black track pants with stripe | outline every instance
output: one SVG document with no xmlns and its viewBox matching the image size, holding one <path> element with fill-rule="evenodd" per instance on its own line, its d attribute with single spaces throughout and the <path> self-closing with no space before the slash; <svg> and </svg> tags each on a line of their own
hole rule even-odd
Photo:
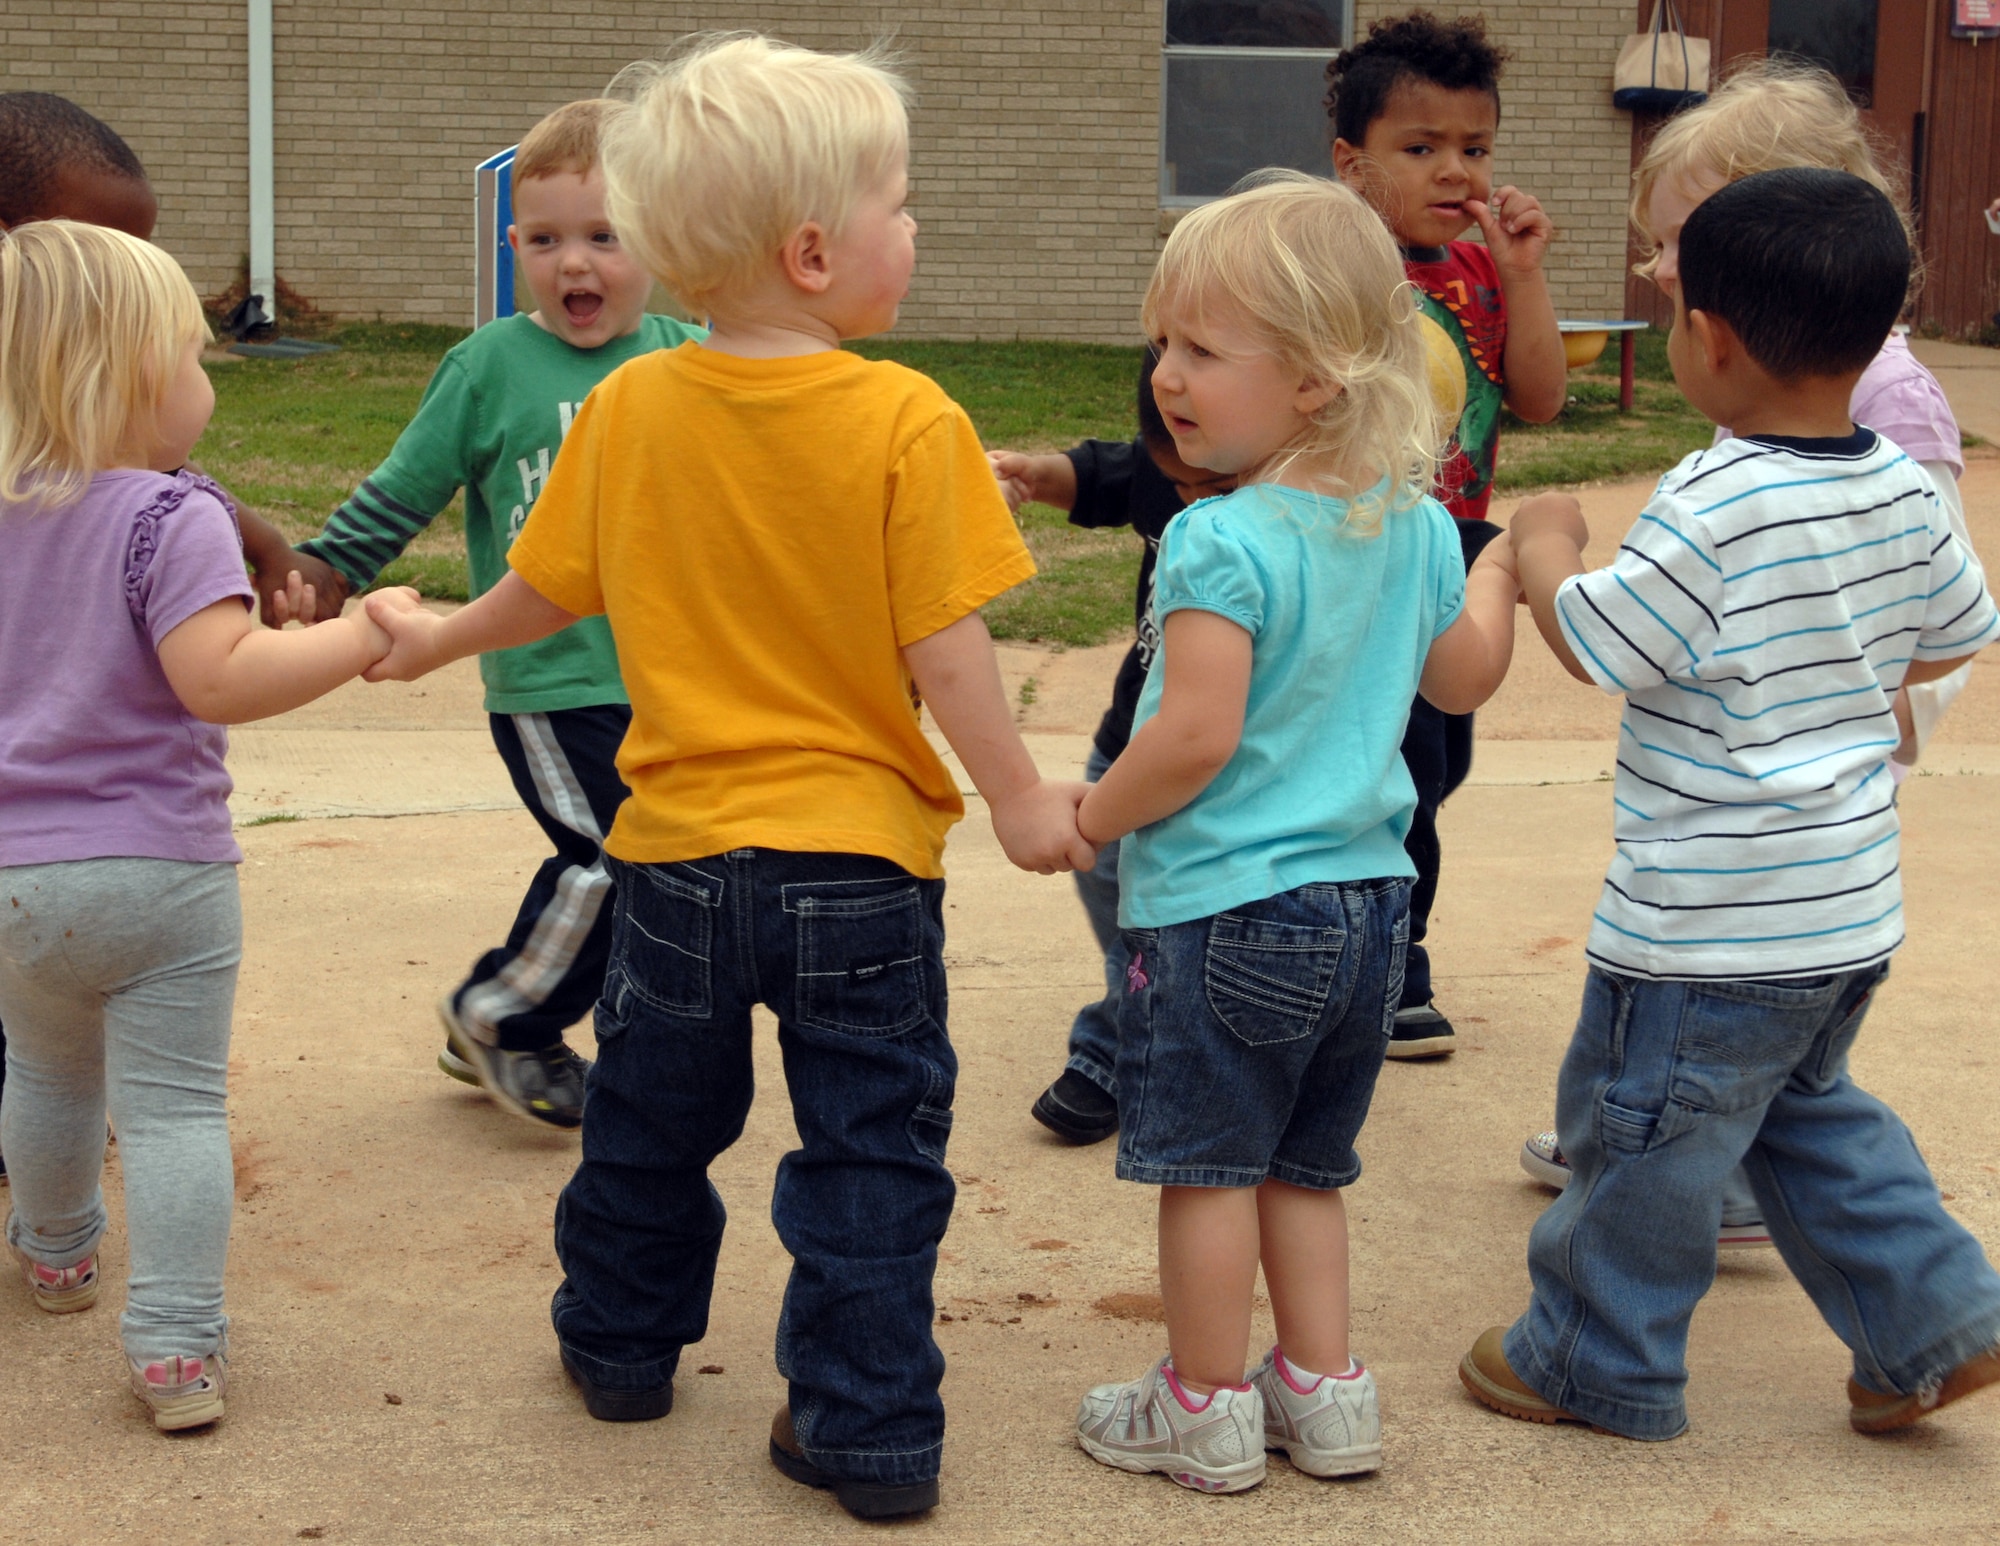
<svg viewBox="0 0 2000 1546">
<path fill-rule="evenodd" d="M 602 989 L 611 936 L 613 884 L 602 857 L 602 841 L 628 792 L 614 762 L 631 719 L 630 709 L 620 704 L 530 714 L 489 716 L 494 741 L 524 804 L 554 844 L 557 852 L 539 867 L 529 886 L 505 945 L 483 954 L 453 998 L 457 1015 L 470 1032 L 507 1050 L 528 1051 L 552 1045 L 596 1003 Z"/>
</svg>

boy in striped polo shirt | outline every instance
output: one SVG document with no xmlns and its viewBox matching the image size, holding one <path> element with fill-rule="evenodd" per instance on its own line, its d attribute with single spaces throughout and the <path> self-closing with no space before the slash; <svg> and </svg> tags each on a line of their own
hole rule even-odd
<svg viewBox="0 0 2000 1546">
<path fill-rule="evenodd" d="M 2000 1378 L 2000 1281 L 1975 1238 L 1950 1218 L 1904 1124 L 1848 1076 L 1847 1053 L 1902 934 L 1896 801 L 1885 761 L 1900 739 L 1889 705 L 1899 685 L 1940 677 L 2000 634 L 1978 561 L 1954 535 L 1927 473 L 1894 446 L 1848 419 L 1849 394 L 1903 306 L 1911 260 L 1904 226 L 1884 195 L 1848 173 L 1798 167 L 1745 178 L 1705 200 L 1683 227 L 1671 364 L 1689 401 L 1735 433 L 1669 472 L 1609 568 L 1583 573 L 1583 521 L 1566 495 L 1526 502 L 1507 538 L 1539 630 L 1572 675 L 1626 696 L 1615 789 L 1617 849 L 1588 941 L 1589 982 L 1558 1090 L 1558 1130 L 1575 1178 L 1530 1234 L 1531 1304 L 1516 1324 L 1484 1333 L 1459 1369 L 1471 1394 L 1509 1417 L 1582 1421 L 1634 1439 L 1668 1439 L 1684 1430 L 1685 1347 L 1691 1313 L 1713 1278 L 1724 1181 L 1742 1163 L 1782 1257 L 1853 1355 L 1849 1420 L 1859 1432 L 1889 1432 Z"/>
</svg>

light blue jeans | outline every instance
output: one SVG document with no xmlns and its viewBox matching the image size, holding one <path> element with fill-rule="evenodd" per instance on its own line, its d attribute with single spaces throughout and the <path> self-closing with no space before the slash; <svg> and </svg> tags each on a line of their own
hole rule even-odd
<svg viewBox="0 0 2000 1546">
<path fill-rule="evenodd" d="M 1104 960 L 1105 995 L 1079 1009 L 1070 1030 L 1068 1067 L 1082 1074 L 1110 1096 L 1118 1094 L 1115 1073 L 1118 1045 L 1118 1009 L 1126 988 L 1125 974 L 1130 958 L 1117 920 L 1119 900 L 1118 873 L 1119 843 L 1115 841 L 1100 848 L 1094 869 L 1074 872 L 1074 883 Z M 1111 763 L 1094 744 L 1083 775 L 1088 783 L 1098 782 Z"/>
<path fill-rule="evenodd" d="M 233 1000 L 241 948 L 241 917 L 235 865 L 130 858 L 0 868 L 0 1017 L 7 1029 L 7 1074 L 0 1106 L 0 1151 L 6 1155 L 12 1200 L 6 1239 L 15 1250 L 50 1268 L 72 1267 L 94 1253 L 107 1225 L 102 1186 L 107 1104 L 116 1129 L 125 1185 L 130 1271 L 121 1335 L 128 1356 L 142 1361 L 215 1352 L 224 1340 L 223 1280 L 233 1200 L 233 1173 L 224 1101 Z"/>
<path fill-rule="evenodd" d="M 1876 1392 L 1912 1393 L 2000 1340 L 2000 1281 L 1976 1239 L 1950 1217 L 1907 1128 L 1886 1105 L 1853 1084 L 1846 1060 L 1886 964 L 1813 979 L 1703 983 L 1646 981 L 1592 970 L 1559 1082 L 1557 1128 L 1573 1179 L 1530 1233 L 1531 1306 L 1507 1333 L 1504 1349 L 1510 1367 L 1542 1396 L 1576 1416 L 1633 1439 L 1670 1439 L 1685 1429 L 1685 1352 L 1690 1315 L 1712 1281 L 1726 1179 L 1741 1163 L 1779 1253 L 1833 1330 L 1852 1351 L 1854 1379 Z"/>
</svg>

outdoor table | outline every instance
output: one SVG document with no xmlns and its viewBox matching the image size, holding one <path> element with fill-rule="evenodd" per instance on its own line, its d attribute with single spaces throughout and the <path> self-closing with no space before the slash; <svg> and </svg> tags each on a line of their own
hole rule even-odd
<svg viewBox="0 0 2000 1546">
<path fill-rule="evenodd" d="M 1621 412 L 1630 412 L 1633 402 L 1635 332 L 1649 326 L 1644 320 L 1586 320 L 1560 320 L 1558 326 L 1564 337 L 1566 360 L 1571 370 L 1589 364 L 1598 359 L 1611 333 L 1620 334 L 1619 408 Z"/>
</svg>

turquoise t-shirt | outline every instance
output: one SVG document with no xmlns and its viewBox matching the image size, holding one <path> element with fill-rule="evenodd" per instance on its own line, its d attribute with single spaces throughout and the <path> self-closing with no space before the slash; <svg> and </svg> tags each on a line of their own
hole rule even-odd
<svg viewBox="0 0 2000 1546">
<path fill-rule="evenodd" d="M 1188 806 L 1124 838 L 1119 857 L 1120 924 L 1144 928 L 1191 921 L 1312 883 L 1415 875 L 1403 846 L 1417 798 L 1399 749 L 1427 651 L 1463 607 L 1465 570 L 1454 520 L 1432 498 L 1386 515 L 1378 535 L 1363 538 L 1344 529 L 1348 503 L 1275 485 L 1254 485 L 1192 506 L 1168 527 L 1160 548 L 1153 605 L 1157 621 L 1187 608 L 1213 612 L 1244 627 L 1253 637 L 1253 661 L 1241 743 L 1221 772 Z M 1135 732 L 1159 711 L 1166 647 L 1152 661 L 1135 717 Z"/>
</svg>

